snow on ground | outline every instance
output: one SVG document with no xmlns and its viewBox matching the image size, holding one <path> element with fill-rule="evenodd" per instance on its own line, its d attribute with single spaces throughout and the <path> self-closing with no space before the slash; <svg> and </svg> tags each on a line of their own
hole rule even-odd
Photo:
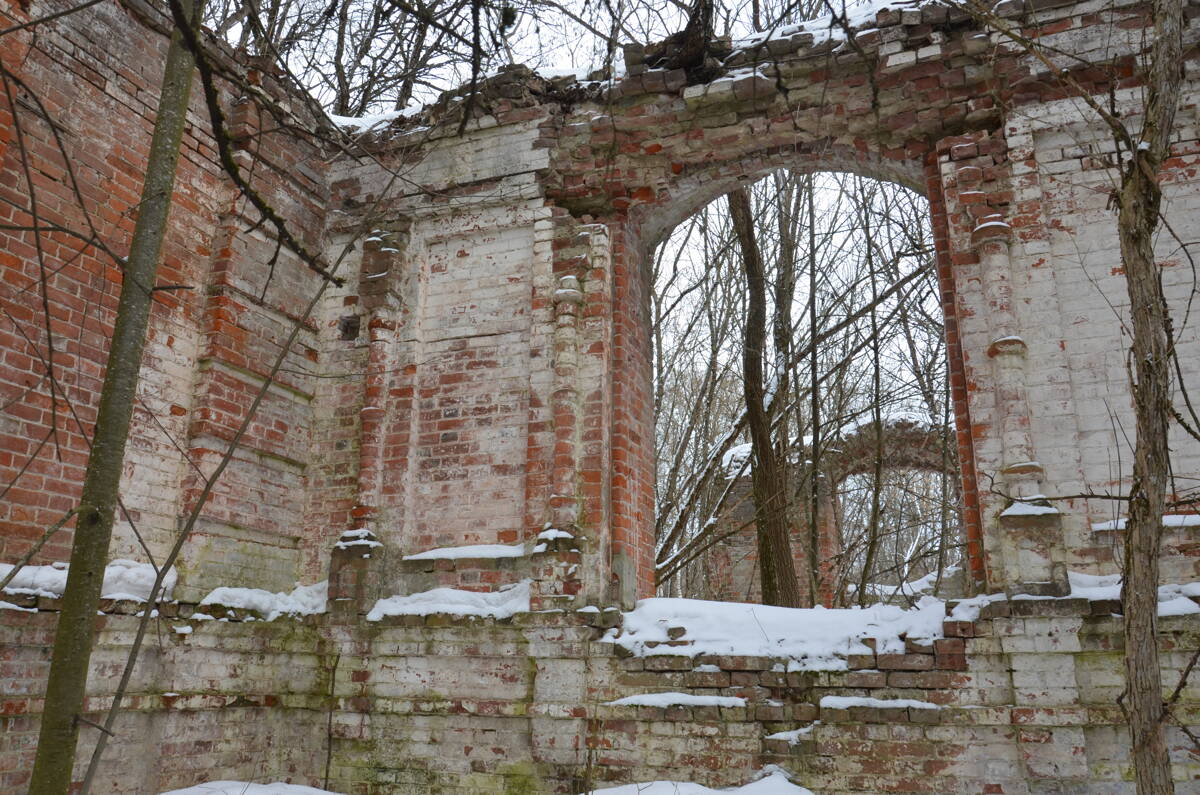
<svg viewBox="0 0 1200 795">
<path fill-rule="evenodd" d="M 378 600 L 366 617 L 368 621 L 380 621 L 384 616 L 446 614 L 465 616 L 470 615 L 502 619 L 510 617 L 518 613 L 530 611 L 530 579 L 525 579 L 518 583 L 502 587 L 495 592 L 476 592 L 447 588 L 440 588 L 408 595 L 398 595 Z"/>
<path fill-rule="evenodd" d="M 101 598 L 146 601 L 157 572 L 150 564 L 117 558 L 106 566 Z M 22 567 L 4 590 L 8 592 L 50 597 L 59 597 L 65 591 L 69 566 L 65 563 L 56 562 L 48 565 Z M 164 601 L 170 600 L 172 591 L 177 579 L 177 572 L 171 568 L 163 582 L 163 590 L 159 598 Z M 0 563 L 0 580 L 4 579 L 14 567 L 10 564 Z"/>
<path fill-rule="evenodd" d="M 634 695 L 607 702 L 606 705 L 615 706 L 646 706 L 650 707 L 693 706 L 744 707 L 747 703 L 746 699 L 741 697 L 726 696 L 699 695 L 677 692 L 654 693 Z"/>
<path fill-rule="evenodd" d="M 908 610 L 892 605 L 875 605 L 860 609 L 795 609 L 749 604 L 666 598 L 640 599 L 635 610 L 624 614 L 623 626 L 609 631 L 604 639 L 641 656 L 649 654 L 762 656 L 792 658 L 791 670 L 844 670 L 847 655 L 871 653 L 861 641 L 867 637 L 876 638 L 879 652 L 903 653 L 905 636 L 915 639 L 941 638 L 946 604 L 932 597 L 923 597 L 916 607 Z M 668 628 L 684 628 L 684 633 L 678 639 L 687 645 L 646 645 L 669 641 Z"/>
<path fill-rule="evenodd" d="M 756 781 L 739 787 L 715 789 L 692 783 L 672 781 L 660 781 L 627 785 L 589 791 L 597 795 L 814 795 L 810 790 L 790 783 L 784 771 L 776 766 L 770 765 L 763 769 L 764 776 Z"/>
<path fill-rule="evenodd" d="M 297 585 L 295 589 L 289 593 L 274 593 L 261 589 L 233 587 L 218 587 L 205 596 L 200 602 L 199 606 L 216 605 L 255 611 L 263 614 L 269 622 L 282 615 L 312 615 L 326 612 L 328 588 L 328 581 L 324 581 L 307 586 Z"/>
<path fill-rule="evenodd" d="M 330 791 L 279 782 L 267 784 L 257 784 L 235 781 L 213 781 L 186 788 L 162 793 L 162 795 L 339 795 Z"/>
</svg>

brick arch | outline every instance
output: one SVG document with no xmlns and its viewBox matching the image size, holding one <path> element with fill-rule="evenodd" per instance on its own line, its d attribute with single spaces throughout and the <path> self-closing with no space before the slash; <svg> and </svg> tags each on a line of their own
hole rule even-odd
<svg viewBox="0 0 1200 795">
<path fill-rule="evenodd" d="M 1051 559 L 1062 556 L 1043 529 L 1004 530 L 1018 541 L 1006 552 L 998 532 L 985 539 L 984 503 L 997 515 L 1003 507 L 994 495 L 981 497 L 977 486 L 978 442 L 1004 447 L 998 458 L 1015 461 L 1031 449 L 1032 415 L 1022 387 L 992 380 L 1000 374 L 1014 375 L 983 349 L 964 351 L 958 293 L 963 283 L 976 293 L 982 280 L 990 307 L 985 316 L 968 318 L 973 333 L 999 339 L 1012 322 L 1005 295 L 1014 277 L 1007 240 L 990 242 L 975 231 L 989 221 L 1027 222 L 1016 203 L 1006 126 L 1012 106 L 1036 107 L 1063 97 L 1062 83 L 1036 73 L 1037 65 L 962 14 L 941 6 L 883 10 L 841 44 L 818 30 L 793 30 L 758 47 L 731 54 L 707 83 L 697 83 L 686 72 L 646 69 L 637 47 L 625 52 L 629 76 L 589 101 L 574 106 L 556 123 L 542 185 L 551 204 L 579 222 L 604 224 L 611 242 L 611 348 L 607 384 L 612 410 L 607 426 L 612 460 L 608 519 L 615 565 L 643 596 L 651 591 L 653 492 L 647 318 L 646 252 L 683 218 L 717 196 L 779 168 L 848 171 L 905 185 L 929 198 L 950 369 L 971 578 L 976 585 L 1050 578 Z M 1001 12 L 1050 35 L 1091 23 L 1066 11 L 1034 14 L 1015 6 Z M 1034 494 L 1043 489 L 1044 472 L 1010 470 L 989 450 L 989 477 L 1003 476 L 1009 493 Z M 1127 64 L 1118 56 L 1111 71 L 1079 68 L 1073 79 L 1086 88 L 1104 92 L 1113 78 L 1128 79 Z M 998 410 L 970 394 L 995 388 L 1005 404 Z M 983 278 L 967 271 L 985 261 Z M 986 416 L 972 418 L 973 402 Z"/>
<path fill-rule="evenodd" d="M 697 139 L 691 129 L 648 143 L 619 142 L 619 149 L 628 154 L 605 161 L 606 175 L 626 175 L 624 184 L 601 180 L 602 193 L 565 190 L 553 197 L 572 213 L 606 224 L 611 239 L 613 352 L 610 381 L 614 408 L 609 438 L 616 455 L 612 464 L 611 539 L 616 569 L 636 578 L 639 596 L 653 593 L 653 438 L 648 302 L 652 287 L 646 265 L 650 252 L 677 224 L 715 198 L 777 170 L 846 172 L 900 184 L 930 198 L 939 253 L 941 302 L 947 321 L 947 350 L 953 372 L 963 372 L 955 315 L 955 284 L 949 265 L 953 258 L 946 234 L 935 227 L 946 218 L 936 158 L 937 140 L 944 140 L 947 127 L 914 125 L 912 139 L 898 140 L 890 130 L 897 123 L 884 113 L 872 114 L 874 126 L 846 142 L 830 136 L 816 137 L 793 124 L 786 132 L 758 135 L 766 113 L 751 103 L 743 134 L 718 136 L 707 147 L 686 143 Z M 973 572 L 979 582 L 984 579 L 981 522 L 974 494 L 975 484 L 965 381 L 960 376 L 953 385 L 958 417 L 960 470 L 964 473 L 964 493 L 970 495 L 965 510 Z M 868 104 L 866 83 L 852 81 L 857 103 Z M 979 120 L 984 136 L 996 126 L 996 118 L 988 113 Z M 611 127 L 621 131 L 624 122 L 614 113 Z M 586 173 L 563 183 L 594 181 Z M 649 186 L 628 181 L 644 174 Z M 636 112 L 648 113 L 646 105 L 636 105 Z"/>
<path fill-rule="evenodd" d="M 889 421 L 885 418 L 880 429 L 880 440 L 886 457 L 884 463 L 887 468 L 914 469 L 951 474 L 942 450 L 946 435 L 945 430 L 905 419 Z M 847 477 L 868 472 L 874 467 L 876 435 L 874 422 L 857 427 L 852 434 L 843 434 L 831 443 L 824 457 L 823 468 L 831 485 L 836 486 Z"/>
<path fill-rule="evenodd" d="M 736 160 L 685 169 L 659 191 L 655 201 L 637 205 L 613 226 L 624 239 L 623 256 L 614 256 L 613 263 L 618 291 L 627 290 L 628 299 L 618 297 L 613 306 L 616 358 L 613 377 L 614 399 L 617 406 L 643 406 L 646 410 L 641 417 L 618 412 L 612 429 L 615 447 L 625 446 L 637 457 L 642 471 L 652 473 L 654 445 L 648 303 L 653 288 L 646 265 L 654 247 L 681 221 L 716 198 L 740 186 L 748 185 L 783 167 L 799 172 L 841 171 L 900 184 L 937 201 L 940 192 L 928 190 L 924 158 L 901 157 L 898 149 L 891 150 L 891 156 L 862 144 L 848 148 L 822 140 L 753 151 Z M 613 484 L 614 505 L 635 504 L 637 520 L 630 522 L 614 510 L 613 526 L 616 548 L 626 545 L 635 556 L 640 595 L 651 595 L 653 584 L 653 539 L 645 537 L 653 526 L 653 482 L 631 470 Z M 963 512 L 968 539 L 968 556 L 977 580 L 983 580 L 984 564 L 971 449 L 967 444 L 957 447 L 958 471 L 969 474 L 960 485 L 970 499 Z M 947 354 L 952 371 L 963 372 L 962 354 L 954 331 L 954 280 L 947 268 L 939 272 L 943 311 L 948 320 Z M 954 402 L 960 407 L 959 425 L 964 437 L 969 438 L 970 429 L 965 382 L 959 381 L 952 386 Z M 931 216 L 944 216 L 944 207 L 931 201 Z M 926 146 L 918 140 L 902 150 L 920 152 Z M 944 249 L 945 235 L 934 238 Z M 950 259 L 950 251 L 943 251 L 943 259 Z"/>
<path fill-rule="evenodd" d="M 879 152 L 840 145 L 824 140 L 772 147 L 768 150 L 754 151 L 733 162 L 696 167 L 682 173 L 661 191 L 655 202 L 639 205 L 630 211 L 628 222 L 642 247 L 642 256 L 647 255 L 682 222 L 711 202 L 738 188 L 753 184 L 778 170 L 787 170 L 800 173 L 841 172 L 898 184 L 922 195 L 926 193 L 923 159 L 888 159 Z"/>
</svg>

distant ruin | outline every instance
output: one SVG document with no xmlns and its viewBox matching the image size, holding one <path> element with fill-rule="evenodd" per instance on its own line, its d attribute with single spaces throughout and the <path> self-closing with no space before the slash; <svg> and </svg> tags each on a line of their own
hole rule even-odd
<svg viewBox="0 0 1200 795">
<path fill-rule="evenodd" d="M 825 452 L 817 478 L 818 511 L 817 516 L 817 603 L 831 608 L 836 598 L 836 551 L 844 548 L 838 522 L 837 490 L 847 477 L 873 471 L 877 444 L 882 465 L 888 469 L 938 472 L 957 479 L 956 462 L 946 460 L 946 429 L 933 428 L 907 417 L 880 422 L 878 437 L 872 421 L 838 432 Z M 726 454 L 725 478 L 734 482 L 729 485 L 729 493 L 715 518 L 717 540 L 702 558 L 703 586 L 709 599 L 761 602 L 754 500 L 748 463 L 742 463 L 750 452 L 748 443 Z M 809 533 L 813 468 L 806 463 L 794 469 L 796 514 L 793 536 Z M 942 580 L 933 571 L 941 596 L 966 596 L 961 567 L 953 567 L 953 571 L 944 571 Z M 794 554 L 803 549 L 804 539 L 796 537 L 791 540 Z M 804 565 L 803 557 L 797 554 L 797 571 Z M 898 595 L 903 590 L 898 584 L 890 589 Z"/>
</svg>

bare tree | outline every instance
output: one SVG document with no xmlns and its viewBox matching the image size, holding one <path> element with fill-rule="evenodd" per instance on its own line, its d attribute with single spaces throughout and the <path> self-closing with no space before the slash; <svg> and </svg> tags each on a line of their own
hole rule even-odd
<svg viewBox="0 0 1200 795">
<path fill-rule="evenodd" d="M 748 306 L 743 351 L 743 388 L 754 461 L 752 469 L 759 554 L 759 568 L 763 601 L 768 604 L 796 607 L 811 603 L 811 599 L 803 600 L 797 581 L 789 539 L 790 529 L 786 468 L 781 461 L 780 450 L 776 448 L 771 427 L 771 406 L 781 386 L 778 374 L 768 389 L 763 379 L 764 350 L 766 341 L 766 278 L 754 231 L 754 223 L 749 198 L 744 190 L 737 190 L 727 196 L 730 214 L 739 245 L 748 289 Z"/>
<path fill-rule="evenodd" d="M 1163 728 L 1168 713 L 1162 697 L 1163 686 L 1158 651 L 1157 616 L 1160 542 L 1169 468 L 1168 428 L 1172 409 L 1171 353 L 1167 337 L 1169 321 L 1160 270 L 1152 249 L 1159 224 L 1162 193 L 1158 175 L 1169 151 L 1183 70 L 1182 43 L 1183 18 L 1181 0 L 1156 0 L 1152 3 L 1154 26 L 1147 78 L 1145 114 L 1140 135 L 1133 136 L 1114 118 L 1113 132 L 1132 145 L 1116 196 L 1120 245 L 1129 297 L 1133 333 L 1130 350 L 1134 377 L 1133 394 L 1137 433 L 1131 482 L 1122 595 L 1125 617 L 1126 692 L 1138 793 L 1156 795 L 1175 792 Z"/>
<path fill-rule="evenodd" d="M 78 508 L 69 573 L 56 632 L 30 792 L 34 795 L 65 795 L 70 787 L 97 611 L 104 578 L 126 446 L 135 399 L 163 239 L 165 234 L 195 63 L 181 31 L 176 31 L 169 46 L 138 217 L 128 257 L 124 263 L 122 287 L 83 489 Z M 189 23 L 199 25 L 200 4 L 186 6 Z"/>
</svg>

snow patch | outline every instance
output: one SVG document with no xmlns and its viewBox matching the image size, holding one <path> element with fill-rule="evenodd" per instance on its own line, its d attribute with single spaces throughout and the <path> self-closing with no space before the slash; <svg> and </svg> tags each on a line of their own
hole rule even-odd
<svg viewBox="0 0 1200 795">
<path fill-rule="evenodd" d="M 605 703 L 611 706 L 645 706 L 649 707 L 692 706 L 745 707 L 747 702 L 745 698 L 732 696 L 698 695 L 678 692 L 664 692 L 658 693 L 633 695 Z"/>
<path fill-rule="evenodd" d="M 1093 600 L 1119 600 L 1122 582 L 1121 575 L 1092 575 L 1068 571 L 1068 579 L 1071 586 L 1071 597 Z M 1186 615 L 1200 613 L 1200 607 L 1191 597 L 1200 595 L 1200 582 L 1182 584 L 1163 584 L 1158 589 L 1158 616 Z"/>
<path fill-rule="evenodd" d="M 1200 527 L 1200 514 L 1188 513 L 1186 514 L 1167 514 L 1162 516 L 1162 525 L 1167 528 Z M 1092 531 L 1122 531 L 1126 529 L 1127 523 L 1127 517 L 1098 523 L 1091 524 Z"/>
<path fill-rule="evenodd" d="M 544 78 L 552 80 L 558 78 L 572 77 L 581 82 L 587 82 L 590 74 L 596 70 L 589 66 L 582 66 L 578 67 L 570 66 L 543 66 L 534 68 L 535 73 Z M 616 60 L 620 60 L 619 55 Z"/>
<path fill-rule="evenodd" d="M 326 113 L 333 124 L 349 133 L 360 134 L 378 130 L 388 126 L 393 120 L 416 116 L 425 108 L 424 103 L 414 102 L 404 109 L 388 111 L 356 117 L 349 117 Z"/>
<path fill-rule="evenodd" d="M 722 469 L 727 472 L 730 476 L 735 476 L 743 467 L 745 463 L 750 457 L 752 453 L 752 445 L 749 443 L 743 443 L 729 448 L 722 457 Z"/>
<path fill-rule="evenodd" d="M 440 588 L 408 595 L 399 595 L 378 600 L 366 617 L 368 621 L 378 621 L 387 616 L 446 614 L 464 616 L 471 615 L 501 619 L 508 618 L 518 613 L 530 611 L 530 579 L 525 579 L 518 583 L 502 587 L 495 592 L 476 592 L 447 588 Z"/>
<path fill-rule="evenodd" d="M 1008 223 L 1001 221 L 994 220 L 992 221 L 987 221 L 976 226 L 974 230 L 976 232 L 987 229 L 1010 229 L 1011 227 Z"/>
<path fill-rule="evenodd" d="M 1041 505 L 1038 501 L 1046 501 L 1046 496 L 1038 494 L 1016 499 L 999 515 L 1003 517 L 1025 516 L 1056 515 L 1060 513 L 1057 508 L 1050 505 Z"/>
<path fill-rule="evenodd" d="M 603 638 L 639 656 L 666 654 L 692 656 L 704 654 L 790 658 L 789 670 L 845 670 L 847 655 L 871 653 L 862 638 L 875 638 L 881 653 L 904 653 L 904 637 L 926 640 L 941 637 L 946 605 L 942 601 L 926 595 L 912 610 L 892 605 L 873 605 L 865 608 L 837 609 L 816 608 L 796 609 L 760 605 L 671 598 L 640 599 L 635 610 L 624 614 L 621 628 L 610 630 Z M 684 633 L 677 638 L 668 638 L 668 628 L 684 628 Z M 686 641 L 679 645 L 663 645 L 669 640 Z"/>
<path fill-rule="evenodd" d="M 813 37 L 813 44 L 818 45 L 830 41 L 844 42 L 847 37 L 845 27 L 829 15 L 796 24 L 781 26 L 769 31 L 754 34 L 734 43 L 736 49 L 749 49 L 770 40 L 787 38 L 800 33 L 810 33 Z M 846 3 L 844 10 L 841 9 L 842 3 L 835 3 L 835 7 L 839 7 L 839 14 L 850 29 L 862 33 L 867 26 L 873 26 L 879 11 L 894 8 L 900 9 L 920 6 L 920 0 L 866 0 L 858 3 Z"/>
<path fill-rule="evenodd" d="M 996 593 L 973 597 L 959 601 L 947 617 L 950 621 L 973 621 L 977 620 L 983 607 L 993 602 L 1007 600 L 1007 595 L 1003 593 Z"/>
<path fill-rule="evenodd" d="M 787 741 L 790 745 L 794 745 L 798 744 L 802 737 L 810 735 L 819 721 L 814 721 L 814 723 L 794 730 L 777 732 L 766 736 L 764 739 L 773 740 L 780 740 Z"/>
<path fill-rule="evenodd" d="M 377 540 L 375 536 L 370 530 L 363 529 L 349 531 L 343 532 L 334 546 L 338 549 L 348 549 L 352 547 L 366 547 L 370 548 L 381 547 L 382 543 Z M 366 278 L 370 279 L 387 275 L 386 271 L 379 274 L 368 275 Z"/>
<path fill-rule="evenodd" d="M 1071 589 L 1068 596 L 1058 598 L 1081 598 L 1093 601 L 1120 599 L 1121 575 L 1094 575 L 1068 571 L 1068 580 Z M 1200 581 L 1182 584 L 1163 584 L 1158 589 L 1158 616 L 1188 615 L 1200 613 L 1200 607 L 1192 597 L 1200 597 Z M 988 604 L 1009 599 L 1005 593 L 996 593 L 959 601 L 946 618 L 953 621 L 974 621 L 978 619 L 981 609 Z M 1055 598 L 1028 595 L 1014 595 L 1013 599 L 1038 599 Z"/>
<path fill-rule="evenodd" d="M 439 548 L 404 556 L 402 560 L 435 560 L 458 559 L 493 559 L 522 557 L 526 554 L 523 542 L 511 545 L 491 544 L 484 544 Z"/>
<path fill-rule="evenodd" d="M 574 537 L 571 533 L 555 528 L 547 528 L 537 535 L 537 540 L 546 541 L 561 539 L 573 539 Z"/>
<path fill-rule="evenodd" d="M 909 699 L 883 699 L 868 697 L 836 696 L 825 696 L 820 699 L 819 705 L 823 708 L 840 709 L 847 709 L 853 707 L 864 707 L 888 709 L 909 708 L 938 710 L 942 707 L 931 702 Z"/>
<path fill-rule="evenodd" d="M 218 587 L 205 596 L 199 603 L 200 606 L 215 605 L 254 611 L 263 614 L 269 622 L 282 615 L 312 615 L 326 612 L 328 585 L 327 580 L 307 586 L 298 585 L 289 593 L 273 593 L 262 589 L 231 587 Z"/>
<path fill-rule="evenodd" d="M 257 784 L 235 781 L 215 781 L 196 785 L 191 787 L 165 792 L 161 795 L 339 795 L 330 791 L 279 782 L 267 784 Z"/>
<path fill-rule="evenodd" d="M 149 564 L 123 559 L 115 559 L 106 566 L 100 598 L 146 601 L 156 577 L 156 570 Z M 50 597 L 59 597 L 65 592 L 69 567 L 66 563 L 57 562 L 47 565 L 22 567 L 4 590 L 10 593 L 19 593 Z M 173 567 L 164 578 L 159 600 L 169 602 L 177 579 L 177 573 Z M 13 565 L 0 562 L 0 581 L 13 570 Z"/>
</svg>

